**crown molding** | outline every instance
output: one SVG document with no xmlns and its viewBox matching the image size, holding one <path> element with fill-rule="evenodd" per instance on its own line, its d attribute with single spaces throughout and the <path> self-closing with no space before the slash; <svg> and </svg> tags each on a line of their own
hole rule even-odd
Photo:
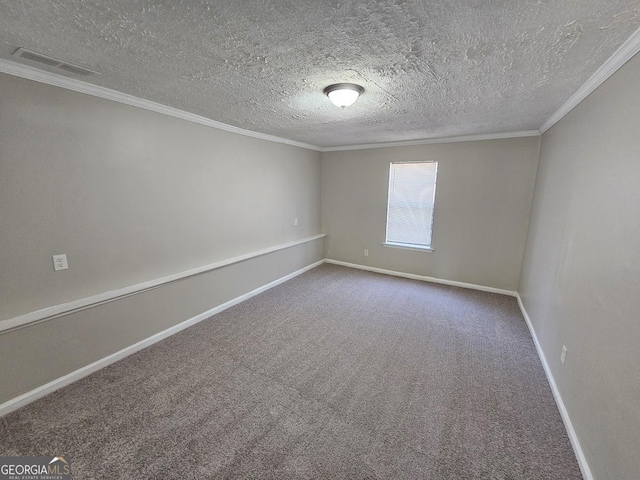
<svg viewBox="0 0 640 480">
<path fill-rule="evenodd" d="M 323 152 L 327 152 L 383 148 L 435 144 L 476 141 L 505 139 L 526 137 L 541 136 L 540 130 L 526 130 L 524 131 L 519 131 L 499 133 L 487 134 L 456 136 L 404 141 L 354 145 L 330 147 L 325 147 L 320 150 Z"/>
<path fill-rule="evenodd" d="M 3 59 L 0 59 L 0 72 L 117 102 L 237 134 L 321 152 L 327 152 L 435 144 L 539 136 L 547 131 L 581 102 L 636 54 L 640 51 L 640 28 L 638 28 L 588 80 L 537 130 L 532 130 L 487 134 L 456 136 L 404 141 L 329 147 L 321 147 L 280 137 L 244 129 L 226 124 L 188 112 L 110 89 Z"/>
<path fill-rule="evenodd" d="M 572 110 L 598 87 L 619 69 L 636 54 L 640 51 L 640 27 L 613 53 L 613 54 L 558 110 L 540 127 L 540 132 L 544 133 L 548 130 Z"/>
<path fill-rule="evenodd" d="M 0 72 L 38 82 L 97 97 L 136 107 L 225 131 L 272 142 L 280 143 L 321 152 L 321 147 L 262 133 L 252 131 L 229 125 L 201 116 L 114 90 L 25 65 L 3 59 L 0 59 Z"/>
<path fill-rule="evenodd" d="M 7 60 L 0 58 L 0 72 L 38 82 L 93 96 L 140 108 L 229 132 L 264 140 L 322 152 L 403 146 L 480 140 L 510 138 L 541 135 L 538 130 L 494 134 L 451 137 L 361 145 L 354 145 L 342 147 L 321 147 L 276 136 L 248 130 L 233 126 L 188 112 L 104 87 L 92 84 L 76 79 Z"/>
</svg>

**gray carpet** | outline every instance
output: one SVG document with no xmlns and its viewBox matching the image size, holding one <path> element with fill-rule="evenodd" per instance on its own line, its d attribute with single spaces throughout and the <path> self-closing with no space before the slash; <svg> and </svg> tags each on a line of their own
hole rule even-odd
<svg viewBox="0 0 640 480">
<path fill-rule="evenodd" d="M 5 455 L 63 455 L 71 457 L 75 478 L 194 478 L 507 479 L 578 479 L 582 477 L 536 351 L 514 298 L 403 279 L 325 264 L 56 392 L 0 420 L 0 454 Z"/>
</svg>

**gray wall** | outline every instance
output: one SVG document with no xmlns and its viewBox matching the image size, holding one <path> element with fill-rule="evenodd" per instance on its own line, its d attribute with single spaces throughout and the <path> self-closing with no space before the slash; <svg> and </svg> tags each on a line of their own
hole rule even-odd
<svg viewBox="0 0 640 480">
<path fill-rule="evenodd" d="M 636 56 L 551 129 L 543 135 L 537 180 L 522 275 L 519 290 L 595 479 L 640 479 L 640 233 L 640 91 L 637 84 L 640 74 L 640 56 Z M 562 366 L 560 356 L 563 343 L 568 349 L 566 364 Z"/>
<path fill-rule="evenodd" d="M 107 356 L 146 338 L 304 267 L 323 258 L 323 241 L 319 240 L 229 266 L 109 303 L 0 335 L 0 404 L 8 400 Z"/>
<path fill-rule="evenodd" d="M 129 106 L 6 75 L 0 77 L 0 320 L 175 273 L 320 233 L 320 156 L 318 152 L 233 134 Z M 0 336 L 0 402 L 66 373 L 324 257 L 321 240 L 256 259 L 105 306 Z M 54 273 L 51 254 L 67 253 L 70 270 Z M 48 352 L 34 351 L 46 344 Z M 65 347 L 49 348 L 58 341 Z"/>
<path fill-rule="evenodd" d="M 322 153 L 322 206 L 323 230 L 327 235 L 327 258 L 375 267 L 510 290 L 517 289 L 535 179 L 540 137 L 523 138 L 426 145 Z M 385 236 L 389 165 L 391 161 L 411 161 L 434 160 L 439 161 L 432 246 L 435 252 L 412 251 L 381 246 Z M 369 256 L 364 258 L 363 249 L 369 249 Z"/>
</svg>

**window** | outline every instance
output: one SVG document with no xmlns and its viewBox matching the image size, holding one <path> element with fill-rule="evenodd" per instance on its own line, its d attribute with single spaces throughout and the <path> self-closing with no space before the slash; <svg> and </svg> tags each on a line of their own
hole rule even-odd
<svg viewBox="0 0 640 480">
<path fill-rule="evenodd" d="M 387 217 L 386 238 L 385 245 L 431 250 L 433 217 L 435 198 L 437 167 L 437 162 L 392 162 L 390 167 Z"/>
</svg>

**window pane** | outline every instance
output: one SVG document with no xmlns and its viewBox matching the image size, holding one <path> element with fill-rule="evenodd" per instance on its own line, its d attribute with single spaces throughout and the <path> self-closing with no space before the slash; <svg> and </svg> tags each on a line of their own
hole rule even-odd
<svg viewBox="0 0 640 480">
<path fill-rule="evenodd" d="M 431 246 L 433 210 L 434 206 L 437 162 L 411 162 L 409 163 L 392 163 L 390 170 L 386 241 L 392 243 L 413 244 L 423 246 Z"/>
</svg>

